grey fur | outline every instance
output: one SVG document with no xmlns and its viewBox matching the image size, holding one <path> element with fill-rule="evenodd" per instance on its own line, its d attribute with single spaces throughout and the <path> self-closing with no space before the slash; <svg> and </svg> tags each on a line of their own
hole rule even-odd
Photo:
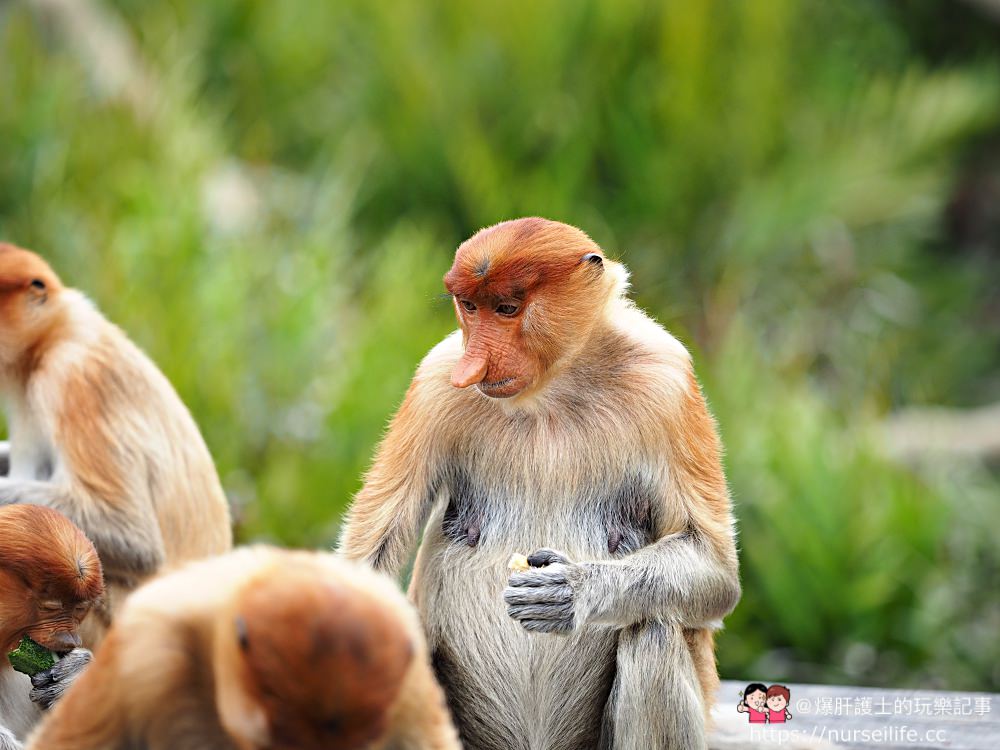
<svg viewBox="0 0 1000 750">
<path fill-rule="evenodd" d="M 22 750 L 23 747 L 14 734 L 4 727 L 0 727 L 0 750 Z"/>
<path fill-rule="evenodd" d="M 48 709 L 62 697 L 92 660 L 93 656 L 92 652 L 83 648 L 77 648 L 58 660 L 52 668 L 31 677 L 32 689 L 30 693 L 30 699 L 43 709 Z"/>
<path fill-rule="evenodd" d="M 476 750 L 573 750 L 603 746 L 620 750 L 694 750 L 704 746 L 701 697 L 682 632 L 683 627 L 701 627 L 726 615 L 740 593 L 735 574 L 713 568 L 694 534 L 673 534 L 625 555 L 632 541 L 609 551 L 608 525 L 618 524 L 624 540 L 644 540 L 650 532 L 649 505 L 635 500 L 652 492 L 652 483 L 628 479 L 631 490 L 594 484 L 578 488 L 576 497 L 546 497 L 568 521 L 553 513 L 533 518 L 529 488 L 470 487 L 471 472 L 451 471 L 451 477 L 462 476 L 457 497 L 446 483 L 427 527 L 413 587 L 435 657 L 436 672 L 444 686 L 465 747 Z M 540 545 L 528 560 L 539 567 L 505 577 L 504 566 L 511 552 L 541 541 L 561 541 L 575 556 L 588 562 L 573 562 L 569 552 L 556 552 Z M 453 520 L 475 516 L 483 520 L 479 545 L 471 548 Z M 490 595 L 504 602 L 500 608 L 489 604 Z"/>
<path fill-rule="evenodd" d="M 620 630 L 617 652 L 616 676 L 604 717 L 602 738 L 599 746 L 602 750 L 616 748 L 663 748 L 694 749 L 707 747 L 704 724 L 701 720 L 702 702 L 690 655 L 680 627 L 659 622 L 651 622 Z M 650 704 L 651 699 L 655 699 L 656 716 L 637 715 L 636 707 Z M 664 665 L 673 665 L 668 670 Z"/>
</svg>

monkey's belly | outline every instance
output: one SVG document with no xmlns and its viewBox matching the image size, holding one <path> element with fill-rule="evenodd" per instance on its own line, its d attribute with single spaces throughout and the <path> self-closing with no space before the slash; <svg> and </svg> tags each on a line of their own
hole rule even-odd
<svg viewBox="0 0 1000 750">
<path fill-rule="evenodd" d="M 8 664 L 3 664 L 0 668 L 0 725 L 14 733 L 19 739 L 24 740 L 33 726 L 41 719 L 42 715 L 37 706 L 30 701 L 28 694 L 31 688 L 31 681 L 26 675 L 15 672 Z M 5 662 L 7 657 L 2 657 Z"/>
<path fill-rule="evenodd" d="M 501 540 L 494 533 L 479 546 L 457 543 L 442 531 L 440 512 L 428 525 L 412 587 L 427 632 L 435 669 L 448 696 L 449 704 L 466 748 L 473 750 L 565 750 L 598 747 L 602 716 L 613 680 L 618 632 L 610 628 L 587 627 L 569 636 L 529 633 L 507 615 L 502 595 L 509 573 L 506 565 L 512 551 L 532 552 L 531 539 Z M 554 539 L 548 543 L 555 547 L 562 540 Z M 573 552 L 570 544 L 562 548 Z"/>
</svg>

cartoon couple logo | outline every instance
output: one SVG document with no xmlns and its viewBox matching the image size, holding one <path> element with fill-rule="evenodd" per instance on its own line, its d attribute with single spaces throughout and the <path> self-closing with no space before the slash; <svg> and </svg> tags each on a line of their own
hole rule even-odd
<svg viewBox="0 0 1000 750">
<path fill-rule="evenodd" d="M 768 687 L 761 683 L 750 683 L 744 691 L 742 700 L 737 707 L 737 712 L 749 714 L 749 720 L 750 724 L 777 723 L 782 723 L 793 718 L 787 709 L 790 699 L 790 692 L 787 687 L 777 684 Z"/>
</svg>

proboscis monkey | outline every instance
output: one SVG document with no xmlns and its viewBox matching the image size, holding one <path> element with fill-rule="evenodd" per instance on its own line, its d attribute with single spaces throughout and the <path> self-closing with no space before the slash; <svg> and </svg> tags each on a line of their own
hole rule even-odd
<svg viewBox="0 0 1000 750">
<path fill-rule="evenodd" d="M 122 595 L 164 566 L 226 551 L 232 542 L 228 507 L 213 461 L 193 418 L 163 374 L 119 328 L 107 321 L 84 295 L 66 287 L 38 254 L 0 243 L 0 394 L 4 397 L 10 437 L 8 475 L 0 478 L 0 504 L 25 503 L 51 507 L 67 515 L 92 540 L 101 558 L 108 587 L 108 609 L 88 621 L 83 638 L 88 646 L 95 643 Z"/>
<path fill-rule="evenodd" d="M 150 582 L 129 597 L 91 664 L 30 738 L 28 750 L 394 750 L 459 750 L 457 735 L 433 672 L 415 611 L 389 579 L 328 553 L 294 552 L 254 546 L 193 563 Z"/>
<path fill-rule="evenodd" d="M 461 326 L 425 357 L 351 507 L 342 533 L 341 551 L 386 572 L 399 573 L 423 531 L 410 591 L 422 617 L 437 672 L 466 747 L 482 750 L 552 750 L 593 747 L 691 750 L 705 746 L 705 721 L 718 680 L 712 632 L 740 599 L 734 524 L 717 434 L 684 346 L 627 299 L 627 272 L 579 229 L 537 217 L 489 226 L 461 245 L 445 278 Z M 531 552 L 529 571 L 507 573 L 507 559 L 519 552 Z"/>
<path fill-rule="evenodd" d="M 63 515 L 49 508 L 26 505 L 0 506 L 0 750 L 14 750 L 41 716 L 40 707 L 47 707 L 68 683 L 62 676 L 74 674 L 90 660 L 90 652 L 80 648 L 79 626 L 105 593 L 101 565 L 94 547 L 82 532 Z M 62 656 L 51 670 L 59 679 L 46 687 L 44 695 L 35 694 L 36 702 L 31 700 L 32 682 L 26 675 L 14 671 L 6 656 L 16 648 L 24 635 Z"/>
</svg>

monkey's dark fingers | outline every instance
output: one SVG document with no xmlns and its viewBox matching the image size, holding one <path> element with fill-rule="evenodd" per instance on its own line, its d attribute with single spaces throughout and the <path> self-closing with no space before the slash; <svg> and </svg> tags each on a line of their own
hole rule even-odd
<svg viewBox="0 0 1000 750">
<path fill-rule="evenodd" d="M 525 630 L 532 632 L 551 633 L 561 635 L 569 634 L 574 628 L 572 619 L 564 620 L 530 620 L 522 621 L 521 624 Z"/>
<path fill-rule="evenodd" d="M 70 651 L 67 655 L 60 659 L 50 668 L 31 677 L 32 685 L 37 688 L 46 686 L 52 683 L 64 681 L 73 678 L 92 661 L 93 655 L 91 651 L 83 648 L 78 648 Z"/>
<path fill-rule="evenodd" d="M 509 587 L 504 590 L 503 596 L 506 604 L 565 604 L 573 601 L 574 596 L 573 589 L 567 584 L 551 584 L 553 585 L 517 587 Z"/>
<path fill-rule="evenodd" d="M 527 587 L 515 588 L 509 587 L 504 590 L 503 597 L 507 605 L 549 603 L 554 604 L 564 604 L 573 601 L 573 592 L 569 585 L 559 585 L 551 587 Z"/>
<path fill-rule="evenodd" d="M 29 698 L 39 707 L 44 710 L 51 708 L 61 697 L 66 690 L 62 684 L 53 682 L 41 687 L 33 687 L 29 693 Z"/>
<path fill-rule="evenodd" d="M 535 604 L 509 605 L 507 611 L 509 616 L 522 622 L 540 620 L 572 620 L 574 608 L 572 602 L 568 604 Z"/>
<path fill-rule="evenodd" d="M 556 565 L 542 569 L 531 569 L 527 571 L 513 573 L 509 576 L 508 587 L 537 587 L 567 584 L 568 580 L 565 565 Z"/>
<path fill-rule="evenodd" d="M 91 661 L 93 657 L 92 653 L 87 649 L 79 648 L 72 651 L 60 660 L 50 669 L 32 676 L 31 680 L 33 687 L 29 694 L 30 699 L 43 709 L 47 709 L 57 702 Z"/>
<path fill-rule="evenodd" d="M 571 562 L 568 557 L 554 550 L 547 548 L 542 548 L 527 557 L 528 564 L 532 567 L 539 568 L 558 563 L 567 564 Z"/>
</svg>

